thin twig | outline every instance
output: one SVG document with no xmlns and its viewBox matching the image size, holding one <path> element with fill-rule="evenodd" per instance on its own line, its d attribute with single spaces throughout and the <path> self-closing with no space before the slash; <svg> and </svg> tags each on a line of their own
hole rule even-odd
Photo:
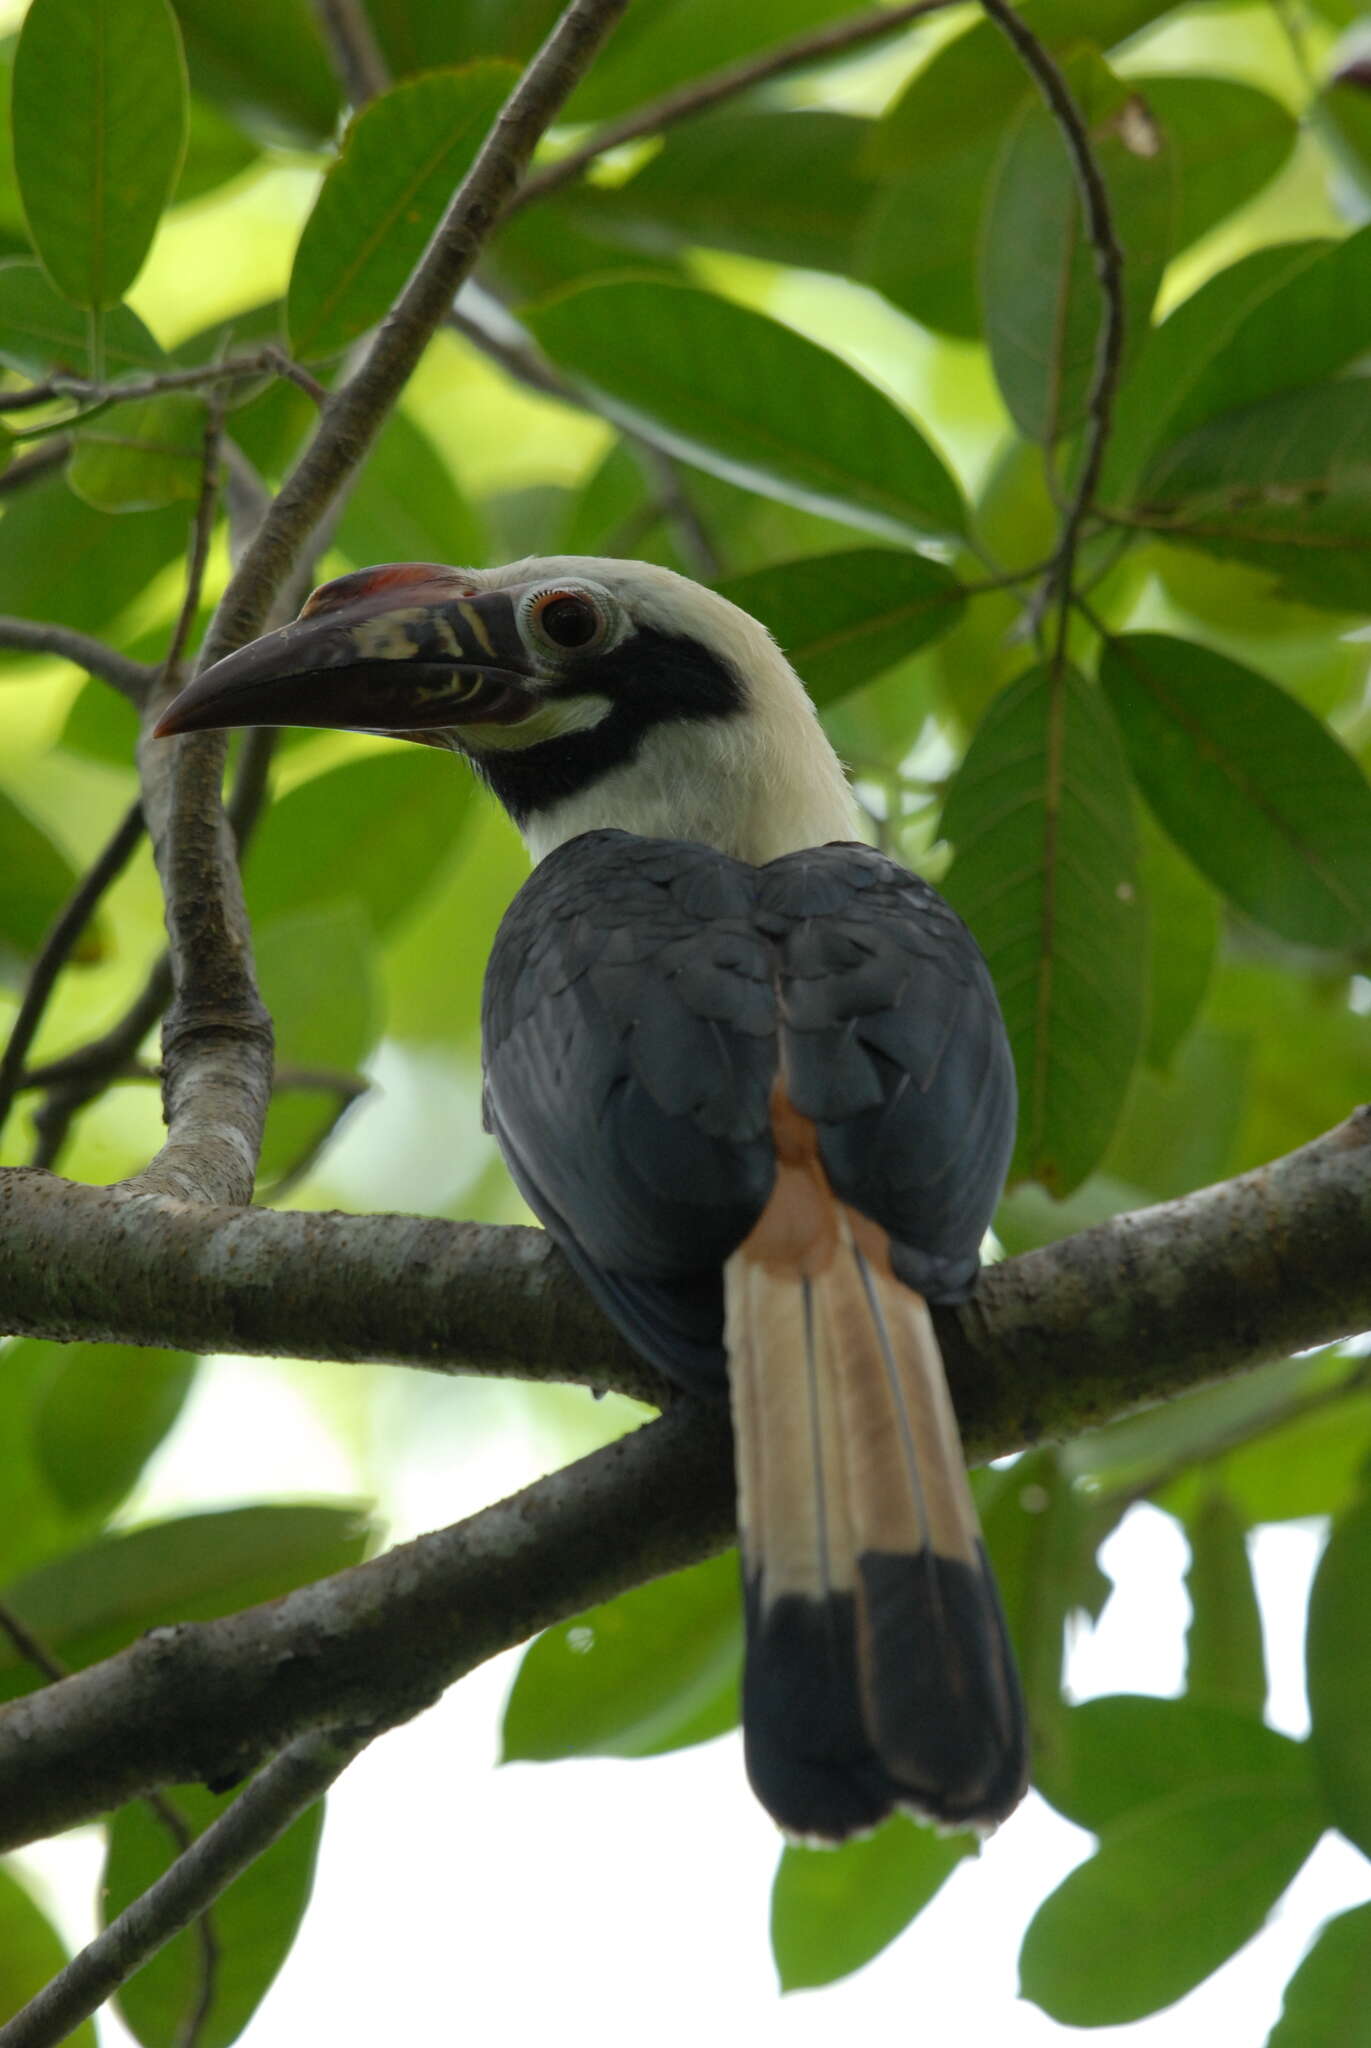
<svg viewBox="0 0 1371 2048">
<path fill-rule="evenodd" d="M 386 89 L 390 81 L 388 67 L 365 10 L 364 0 L 314 0 L 314 7 L 334 68 L 346 97 L 354 108 L 361 108 Z"/>
<path fill-rule="evenodd" d="M 135 801 L 50 927 L 31 968 L 13 1027 L 0 1062 L 0 1128 L 4 1125 L 21 1082 L 24 1065 L 58 979 L 100 901 L 128 863 L 144 834 L 141 799 Z"/>
<path fill-rule="evenodd" d="M 1124 255 L 1115 233 L 1108 191 L 1080 111 L 1060 67 L 1007 0 L 981 0 L 985 13 L 1001 29 L 1038 85 L 1062 135 L 1078 184 L 1101 291 L 1101 312 L 1091 384 L 1086 405 L 1087 426 L 1079 470 L 1062 518 L 1057 546 L 1043 589 L 1044 608 L 1055 601 L 1058 607 L 1058 629 L 1053 661 L 1059 668 L 1065 657 L 1072 580 L 1081 527 L 1098 483 L 1111 425 L 1114 400 L 1122 365 L 1125 338 Z"/>
<path fill-rule="evenodd" d="M 59 657 L 110 684 L 137 706 L 145 697 L 157 672 L 154 667 L 128 658 L 93 637 L 54 622 L 32 621 L 0 614 L 0 647 L 20 652 Z"/>
<path fill-rule="evenodd" d="M 907 0 L 907 4 L 876 8 L 778 44 L 664 94 L 595 131 L 586 142 L 530 177 L 509 204 L 507 216 L 578 179 L 592 163 L 609 151 L 708 112 L 719 105 L 788 72 L 841 56 L 895 33 L 918 19 L 946 10 L 956 0 Z"/>
<path fill-rule="evenodd" d="M 51 1982 L 0 2030 L 0 2048 L 55 2048 L 172 1938 L 190 1924 L 306 1810 L 320 1798 L 371 1738 L 369 1733 L 314 1733 L 304 1736 L 279 1755 L 179 1857 L 163 1875 L 67 1964 Z"/>
<path fill-rule="evenodd" d="M 47 439 L 22 455 L 14 459 L 0 477 L 0 497 L 16 494 L 51 471 L 62 467 L 71 452 L 71 439 L 64 435 Z"/>
<path fill-rule="evenodd" d="M 195 2002 L 177 2036 L 175 2048 L 195 2048 L 215 1996 L 220 1949 L 211 1914 L 206 1909 L 195 1922 L 200 1968 Z M 51 1682 L 58 1682 L 69 1675 L 69 1669 L 29 1627 L 11 1606 L 0 1601 L 0 1631 L 7 1635 L 19 1655 Z M 184 1816 L 169 1797 L 155 1788 L 142 1795 L 143 1802 L 183 1855 L 196 1839 Z"/>
<path fill-rule="evenodd" d="M 124 380 L 93 380 L 60 373 L 16 391 L 0 392 L 0 413 L 21 412 L 63 399 L 85 407 L 129 402 L 177 391 L 199 389 L 276 373 L 301 383 L 317 401 L 327 396 L 323 386 L 275 344 L 266 344 L 250 353 L 205 364 L 150 373 Z"/>
</svg>

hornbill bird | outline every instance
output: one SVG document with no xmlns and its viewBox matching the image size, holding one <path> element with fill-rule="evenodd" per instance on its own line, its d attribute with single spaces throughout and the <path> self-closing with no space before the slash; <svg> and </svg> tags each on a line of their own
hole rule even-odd
<svg viewBox="0 0 1371 2048">
<path fill-rule="evenodd" d="M 174 700 L 157 731 L 291 724 L 381 732 L 462 753 L 520 829 L 536 865 L 496 936 L 482 995 L 486 1117 L 520 1190 L 597 1300 L 637 1349 L 680 1385 L 732 1399 L 747 1632 L 743 1714 L 748 1768 L 757 1795 L 789 1834 L 812 1841 L 840 1841 L 902 1806 L 945 1826 L 991 1827 L 1017 1804 L 1026 1780 L 1025 1716 L 998 1596 L 987 1564 L 928 1305 L 966 1299 L 1013 1144 L 1012 1060 L 987 968 L 969 932 L 931 886 L 859 841 L 855 803 L 802 684 L 764 627 L 719 595 L 665 569 L 637 562 L 561 556 L 477 571 L 413 563 L 360 570 L 318 588 L 297 620 L 211 665 Z"/>
</svg>

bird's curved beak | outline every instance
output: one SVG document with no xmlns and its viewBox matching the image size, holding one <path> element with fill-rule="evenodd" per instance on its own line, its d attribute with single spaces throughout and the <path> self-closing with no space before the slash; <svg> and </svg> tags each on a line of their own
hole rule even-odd
<svg viewBox="0 0 1371 2048">
<path fill-rule="evenodd" d="M 461 572 L 430 564 L 394 564 L 359 571 L 319 587 L 293 623 L 246 645 L 205 669 L 174 699 L 154 729 L 158 737 L 217 728 L 290 725 L 347 729 L 426 739 L 444 727 L 515 724 L 537 709 L 529 656 L 517 630 L 513 597 L 508 591 L 476 592 Z"/>
</svg>

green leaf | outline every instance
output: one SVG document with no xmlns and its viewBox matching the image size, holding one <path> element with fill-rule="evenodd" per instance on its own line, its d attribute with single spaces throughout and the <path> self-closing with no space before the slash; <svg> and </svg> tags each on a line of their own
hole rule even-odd
<svg viewBox="0 0 1371 2048">
<path fill-rule="evenodd" d="M 1099 1849 L 1045 1900 L 1028 1929 L 1021 1954 L 1021 1993 L 1064 2024 L 1082 2026 L 1121 2024 L 1157 2010 L 1191 1990 L 1256 1934 L 1319 1838 L 1325 1822 L 1299 1745 L 1286 1743 L 1287 1756 L 1264 1769 L 1226 1771 L 1136 1809 L 1103 1835 Z"/>
<path fill-rule="evenodd" d="M 118 1506 L 136 1482 L 148 1460 L 175 1423 L 195 1378 L 196 1360 L 183 1353 L 109 1344 L 45 1345 L 33 1347 L 50 1355 L 50 1377 L 33 1413 L 33 1438 L 38 1467 L 53 1494 L 71 1516 L 104 1516 Z"/>
<path fill-rule="evenodd" d="M 1144 815 L 1140 849 L 1142 887 L 1154 938 L 1150 950 L 1147 1030 L 1144 1057 L 1151 1068 L 1165 1075 L 1197 1020 L 1211 979 L 1220 937 L 1219 900 L 1174 842 Z"/>
<path fill-rule="evenodd" d="M 242 2033 L 288 1955 L 309 1901 L 324 1817 L 322 1800 L 306 1811 L 217 1898 L 208 1914 L 215 1947 L 210 2004 L 202 2009 L 204 1982 L 200 1927 L 194 1924 L 157 1952 L 116 1994 L 121 2018 L 144 2048 L 176 2048 L 192 2015 L 196 2015 L 195 2048 L 226 2048 Z M 180 1851 L 166 1827 L 145 1803 L 136 1801 L 123 1807 L 112 1820 L 100 1897 L 102 1920 L 106 1926 L 158 1881 Z M 232 1804 L 237 1793 L 218 1795 L 198 1786 L 186 1786 L 166 1795 L 195 1837 Z"/>
<path fill-rule="evenodd" d="M 1163 452 L 1141 487 L 1136 517 L 1170 543 L 1253 564 L 1270 576 L 1277 591 L 1319 607 L 1352 612 L 1364 610 L 1371 548 L 1371 380 L 1354 378 L 1287 393 L 1213 420 Z"/>
<path fill-rule="evenodd" d="M 1371 1854 L 1371 1749 L 1366 1740 L 1366 1702 L 1371 1693 L 1371 1629 L 1368 1625 L 1366 1590 L 1371 1572 L 1371 1501 L 1364 1497 L 1334 1525 L 1311 1590 L 1306 1641 L 1307 1684 L 1312 1718 L 1311 1745 L 1335 1824 L 1366 1854 Z"/>
<path fill-rule="evenodd" d="M 1206 282 L 1148 337 L 1119 394 L 1101 485 L 1101 502 L 1124 503 L 1153 452 L 1216 417 L 1331 376 L 1371 347 L 1371 225 L 1338 242 L 1304 241 L 1255 250 Z"/>
<path fill-rule="evenodd" d="M 961 530 L 965 514 L 956 482 L 909 417 L 849 365 L 777 322 L 694 287 L 638 279 L 613 280 L 573 290 L 528 311 L 525 322 L 557 364 L 593 392 L 614 420 L 734 483 L 901 541 Z"/>
<path fill-rule="evenodd" d="M 192 87 L 263 142 L 313 146 L 332 138 L 339 110 L 338 89 L 310 0 L 195 0 L 175 0 L 184 35 Z"/>
<path fill-rule="evenodd" d="M 379 1035 L 383 1012 L 377 979 L 374 934 L 357 902 L 341 900 L 269 918 L 254 928 L 254 943 L 260 987 L 275 1026 L 277 1075 L 262 1146 L 259 1174 L 265 1184 L 310 1156 L 338 1118 L 340 1098 L 335 1090 L 290 1086 L 291 1067 L 355 1076 Z"/>
<path fill-rule="evenodd" d="M 1246 1713 L 1189 1698 L 1170 1699 L 1124 1694 L 1098 1698 L 1068 1709 L 1062 1717 L 1062 1744 L 1053 1770 L 1040 1787 L 1055 1808 L 1073 1822 L 1107 1840 L 1138 1818 L 1148 1819 L 1210 1796 L 1236 1805 L 1249 1787 L 1284 1788 L 1305 1802 L 1312 1797 L 1307 1749 Z"/>
<path fill-rule="evenodd" d="M 846 13 L 851 0 L 752 0 L 744 7 L 732 0 L 635 0 L 569 103 L 566 116 L 573 121 L 598 121 L 611 117 L 701 75 L 743 59 Z M 508 0 L 477 0 L 476 13 L 509 12 Z M 525 19 L 533 11 L 525 0 Z"/>
<path fill-rule="evenodd" d="M 950 570 L 919 555 L 877 549 L 860 549 L 786 562 L 723 580 L 718 586 L 722 594 L 762 621 L 782 646 L 818 705 L 832 704 L 957 625 L 966 604 L 960 584 Z"/>
<path fill-rule="evenodd" d="M 1185 1526 L 1191 1553 L 1187 1582 L 1192 1611 L 1187 1638 L 1187 1697 L 1261 1717 L 1266 1703 L 1267 1681 L 1261 1617 L 1247 1544 L 1247 1524 L 1225 1486 L 1211 1482 L 1187 1517 Z"/>
<path fill-rule="evenodd" d="M 199 498 L 205 456 L 204 441 L 206 412 L 204 400 L 189 394 L 168 393 L 102 410 L 94 421 L 77 429 L 67 474 L 73 492 L 96 510 L 114 513 L 142 511 Z"/>
<path fill-rule="evenodd" d="M 731 1552 L 639 1588 L 541 1634 L 524 1654 L 504 1712 L 502 1760 L 546 1761 L 586 1755 L 649 1756 L 707 1740 L 737 1725 L 742 1629 L 736 1552 Z"/>
<path fill-rule="evenodd" d="M 75 889 L 77 875 L 71 863 L 34 820 L 5 793 L 0 790 L 0 979 L 17 981 L 38 950 L 53 919 Z M 77 955 L 88 963 L 100 952 L 100 942 L 88 928 L 85 943 Z"/>
<path fill-rule="evenodd" d="M 1371 1453 L 1371 1402 L 1364 1395 L 1319 1407 L 1224 1455 L 1221 1469 L 1224 1488 L 1251 1522 L 1272 1522 L 1338 1513 L 1358 1497 Z M 1173 1483 L 1159 1503 L 1182 1513 L 1188 1504 L 1185 1477 Z"/>
<path fill-rule="evenodd" d="M 1107 706 L 1073 669 L 1056 676 L 1046 666 L 1030 670 L 992 705 L 949 791 L 940 829 L 956 850 L 944 891 L 975 933 L 991 967 L 1015 1054 L 1020 1094 L 1019 1134 L 1012 1176 L 1038 1178 L 1059 1198 L 1078 1185 L 1098 1162 L 1116 1125 L 1140 1046 L 1146 937 L 1136 873 L 1136 845 L 1126 764 Z"/>
<path fill-rule="evenodd" d="M 115 305 L 139 273 L 179 172 L 186 140 L 187 84 L 180 34 L 167 0 L 30 0 L 14 65 L 13 122 L 16 173 L 35 249 L 55 286 L 77 305 L 98 309 Z"/>
<path fill-rule="evenodd" d="M 427 561 L 473 563 L 489 560 L 480 521 L 454 480 L 450 468 L 426 433 L 403 411 L 395 411 L 383 429 L 346 504 L 335 535 L 335 545 L 358 567 L 386 561 Z"/>
<path fill-rule="evenodd" d="M 1371 1902 L 1326 1921 L 1286 1987 L 1281 2016 L 1267 2039 L 1266 2048 L 1371 2048 Z"/>
<path fill-rule="evenodd" d="M 43 1990 L 69 1959 L 62 1940 L 12 1873 L 0 1867 L 0 2025 L 10 2019 Z M 97 2038 L 93 2022 L 88 2019 L 62 2038 L 77 2048 L 96 2048 Z"/>
<path fill-rule="evenodd" d="M 1085 227 L 1080 189 L 1055 116 L 1035 100 L 1012 124 L 988 203 L 981 253 L 981 283 L 987 339 L 997 382 L 1014 419 L 1029 438 L 1051 443 L 1073 430 L 1083 419 L 1095 371 L 1104 305 L 1094 251 Z M 1124 346 L 1137 346 L 1173 242 L 1176 201 L 1176 152 L 1129 83 L 1118 82 L 1094 53 L 1083 51 L 1068 66 L 1067 78 L 1090 132 L 1099 171 L 1108 189 L 1116 236 L 1124 252 Z"/>
<path fill-rule="evenodd" d="M 1354 760 L 1318 720 L 1266 678 L 1199 644 L 1159 634 L 1128 634 L 1106 644 L 1101 663 L 1101 683 L 1115 711 L 1135 774 L 1158 820 L 1204 874 L 1250 917 L 1286 937 L 1318 947 L 1354 946 L 1371 934 L 1371 790 Z"/>
<path fill-rule="evenodd" d="M 343 764 L 297 785 L 271 807 L 253 839 L 247 873 L 249 906 L 256 920 L 342 903 L 360 904 L 376 930 L 384 931 L 410 911 L 455 851 L 474 787 L 469 772 L 447 755 L 393 747 Z"/>
<path fill-rule="evenodd" d="M 4 544 L 0 549 L 0 612 L 41 620 L 60 618 L 64 624 L 91 633 L 106 631 L 138 598 L 155 573 L 184 552 L 188 521 L 183 508 L 171 507 L 114 521 L 85 505 L 71 493 L 61 475 L 38 478 L 7 503 L 3 518 Z"/>
<path fill-rule="evenodd" d="M 247 169 L 262 162 L 262 152 L 256 143 L 209 102 L 195 95 L 190 101 L 187 149 L 172 201 L 179 207 L 215 191 Z"/>
<path fill-rule="evenodd" d="M 1176 153 L 1180 171 L 1174 247 L 1182 250 L 1259 191 L 1287 163 L 1299 129 L 1290 111 L 1271 96 L 1233 78 L 1168 76 L 1130 76 L 1129 85 L 1141 94 Z"/>
<path fill-rule="evenodd" d="M 517 76 L 511 66 L 489 62 L 406 80 L 376 99 L 354 118 L 300 238 L 287 294 L 287 318 L 293 353 L 302 358 L 334 355 L 384 316 L 428 242 Z"/>
<path fill-rule="evenodd" d="M 835 1848 L 788 1847 L 780 1858 L 772 1894 L 771 1940 L 783 1992 L 825 1985 L 857 1970 L 895 1939 L 932 1898 L 962 1860 L 976 1851 L 968 1835 L 941 1835 L 898 1814 L 870 1835 Z"/>
<path fill-rule="evenodd" d="M 54 288 L 38 264 L 21 258 L 0 264 L 0 364 L 37 380 L 57 370 L 80 376 L 87 374 L 88 329 L 85 316 Z M 122 304 L 107 310 L 102 324 L 106 374 L 165 367 L 166 355 L 138 316 Z"/>
<path fill-rule="evenodd" d="M 852 271 L 857 230 L 876 188 L 860 167 L 871 123 L 851 115 L 817 109 L 778 110 L 759 108 L 716 115 L 667 132 L 663 146 L 628 183 L 578 193 L 572 211 L 589 229 L 619 238 L 651 259 L 693 244 L 728 249 L 763 260 L 843 273 Z"/>
<path fill-rule="evenodd" d="M 66 1666 L 80 1669 L 117 1651 L 151 1627 L 182 1621 L 208 1620 L 273 1598 L 360 1561 L 368 1543 L 368 1524 L 356 1509 L 330 1506 L 267 1505 L 185 1516 L 108 1536 L 31 1571 L 4 1589 L 3 1599 Z M 0 1636 L 0 1698 L 12 1698 L 31 1689 L 36 1679 L 12 1645 Z"/>
</svg>

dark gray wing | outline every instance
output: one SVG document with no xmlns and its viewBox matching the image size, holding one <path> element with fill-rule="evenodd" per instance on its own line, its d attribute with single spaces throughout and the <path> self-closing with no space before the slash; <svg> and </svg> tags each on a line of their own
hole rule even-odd
<svg viewBox="0 0 1371 2048">
<path fill-rule="evenodd" d="M 990 1223 L 1013 1148 L 1016 1108 L 1013 1061 L 989 972 L 970 932 L 934 889 L 886 857 L 856 845 L 820 848 L 784 857 L 762 871 L 758 909 L 779 945 L 784 1062 L 790 1099 L 819 1126 L 821 1155 L 835 1192 L 891 1233 L 893 1265 L 902 1278 L 935 1301 L 961 1300 L 975 1284 L 980 1243 Z"/>
<path fill-rule="evenodd" d="M 721 1267 L 763 1208 L 774 1177 L 768 1098 L 775 1065 L 776 1003 L 770 949 L 754 923 L 756 871 L 704 847 L 596 831 L 570 842 L 541 862 L 504 919 L 487 970 L 483 1009 L 487 1118 L 522 1192 L 602 1304 L 645 1354 L 678 1380 L 723 1384 Z"/>
</svg>

